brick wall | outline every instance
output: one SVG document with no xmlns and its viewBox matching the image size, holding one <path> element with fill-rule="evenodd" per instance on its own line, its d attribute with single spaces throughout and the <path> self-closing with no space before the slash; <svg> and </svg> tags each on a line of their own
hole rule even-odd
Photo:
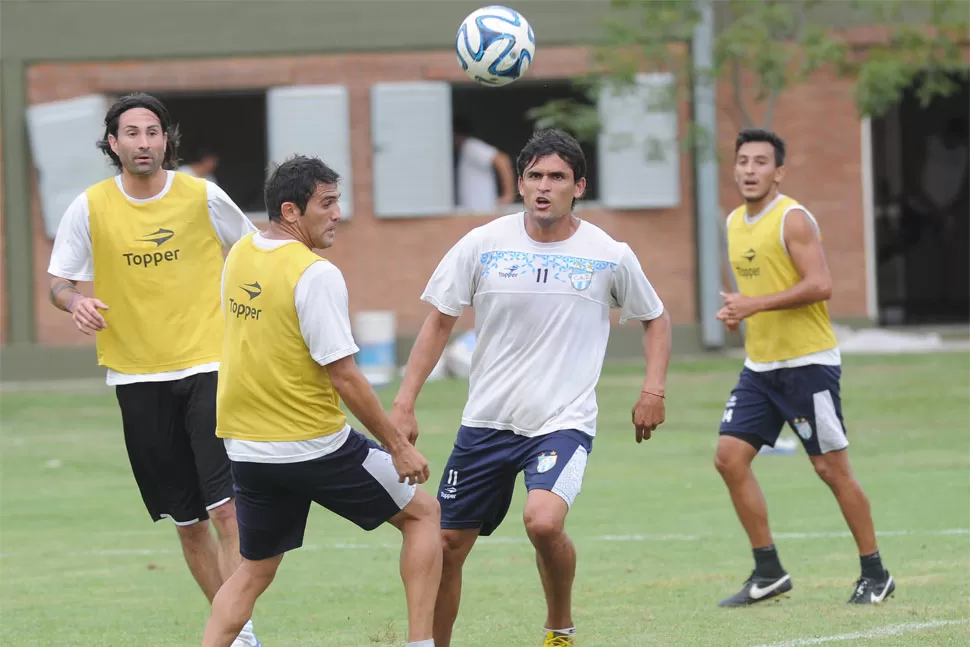
<svg viewBox="0 0 970 647">
<path fill-rule="evenodd" d="M 28 71 L 28 98 L 32 104 L 98 92 L 250 89 L 289 84 L 340 83 L 349 88 L 352 116 L 351 141 L 354 170 L 354 216 L 341 227 L 338 244 L 327 255 L 345 272 L 353 311 L 388 308 L 397 311 L 399 333 L 414 333 L 420 325 L 428 306 L 419 301 L 420 292 L 441 256 L 462 235 L 489 218 L 445 217 L 380 220 L 372 215 L 369 88 L 374 82 L 410 80 L 465 81 L 450 51 L 215 60 L 58 64 L 35 64 Z M 837 316 L 864 316 L 865 271 L 862 224 L 859 127 L 847 85 L 822 75 L 813 84 L 793 91 L 779 104 L 775 126 L 789 141 L 792 152 L 786 191 L 805 202 L 819 220 L 825 233 L 835 284 L 832 312 Z M 583 216 L 631 245 L 677 323 L 695 323 L 695 278 L 691 159 L 681 155 L 682 203 L 678 209 L 629 212 L 603 210 L 583 211 Z M 92 343 L 75 331 L 69 318 L 54 310 L 47 301 L 48 278 L 46 272 L 52 243 L 44 237 L 36 193 L 33 197 L 35 272 L 34 281 L 39 343 L 60 345 Z M 529 72 L 532 78 L 569 78 L 587 69 L 588 53 L 579 48 L 547 48 Z M 721 86 L 718 94 L 722 148 L 729 161 L 736 127 L 729 93 Z M 729 163 L 722 173 L 722 202 L 728 210 L 735 204 Z M 683 105 L 681 121 L 688 111 Z"/>
</svg>

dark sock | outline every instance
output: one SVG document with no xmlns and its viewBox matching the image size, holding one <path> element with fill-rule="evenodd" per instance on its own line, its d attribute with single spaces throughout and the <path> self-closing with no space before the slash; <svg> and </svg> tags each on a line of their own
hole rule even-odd
<svg viewBox="0 0 970 647">
<path fill-rule="evenodd" d="M 785 575 L 785 572 L 781 565 L 775 545 L 753 549 L 755 564 L 755 574 L 761 577 L 777 579 Z"/>
<path fill-rule="evenodd" d="M 861 569 L 863 577 L 880 580 L 885 578 L 886 572 L 883 566 L 879 552 L 877 551 L 870 555 L 860 556 Z"/>
</svg>

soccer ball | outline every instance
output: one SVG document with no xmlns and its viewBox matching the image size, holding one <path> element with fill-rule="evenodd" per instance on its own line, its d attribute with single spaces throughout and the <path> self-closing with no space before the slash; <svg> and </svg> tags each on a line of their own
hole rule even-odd
<svg viewBox="0 0 970 647">
<path fill-rule="evenodd" d="M 456 52 L 459 64 L 470 78 L 480 84 L 488 86 L 503 86 L 513 82 L 525 75 L 533 59 L 535 51 L 535 39 L 532 28 L 523 16 L 515 10 L 502 6 L 494 5 L 481 8 L 467 16 L 460 26 L 456 38 Z"/>
</svg>

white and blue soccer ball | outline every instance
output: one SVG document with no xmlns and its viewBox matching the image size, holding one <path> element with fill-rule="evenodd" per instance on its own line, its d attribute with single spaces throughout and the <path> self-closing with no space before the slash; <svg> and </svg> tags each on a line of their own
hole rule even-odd
<svg viewBox="0 0 970 647">
<path fill-rule="evenodd" d="M 459 27 L 456 39 L 456 52 L 459 64 L 468 76 L 477 83 L 487 86 L 504 86 L 517 80 L 526 74 L 535 55 L 535 39 L 533 31 L 526 19 L 518 12 L 505 6 L 493 5 L 480 8 L 466 17 Z"/>
</svg>

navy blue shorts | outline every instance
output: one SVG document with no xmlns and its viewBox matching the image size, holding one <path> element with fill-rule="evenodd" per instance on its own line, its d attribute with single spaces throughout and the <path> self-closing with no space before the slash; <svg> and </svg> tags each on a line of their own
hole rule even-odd
<svg viewBox="0 0 970 647">
<path fill-rule="evenodd" d="M 346 441 L 336 452 L 311 460 L 293 463 L 260 463 L 232 461 L 240 550 L 242 556 L 250 560 L 266 559 L 301 546 L 311 503 L 315 502 L 366 530 L 373 530 L 400 512 L 413 497 L 416 486 L 400 483 L 389 453 L 372 440 L 352 429 Z"/>
<path fill-rule="evenodd" d="M 532 438 L 522 436 L 509 431 L 461 426 L 440 482 L 438 497 L 441 508 L 441 527 L 447 529 L 480 529 L 481 536 L 488 536 L 499 526 L 507 513 L 512 499 L 517 475 L 523 471 L 527 490 L 547 490 L 561 496 L 570 507 L 580 491 L 588 456 L 592 448 L 592 436 L 577 430 L 563 430 Z"/>
<path fill-rule="evenodd" d="M 841 405 L 840 392 L 841 367 L 837 366 L 808 365 L 762 372 L 756 372 L 744 367 L 724 410 L 720 427 L 720 434 L 736 436 L 750 443 L 757 449 L 764 445 L 774 446 L 786 421 L 799 438 L 807 453 L 813 456 L 843 449 L 848 446 Z"/>
</svg>

